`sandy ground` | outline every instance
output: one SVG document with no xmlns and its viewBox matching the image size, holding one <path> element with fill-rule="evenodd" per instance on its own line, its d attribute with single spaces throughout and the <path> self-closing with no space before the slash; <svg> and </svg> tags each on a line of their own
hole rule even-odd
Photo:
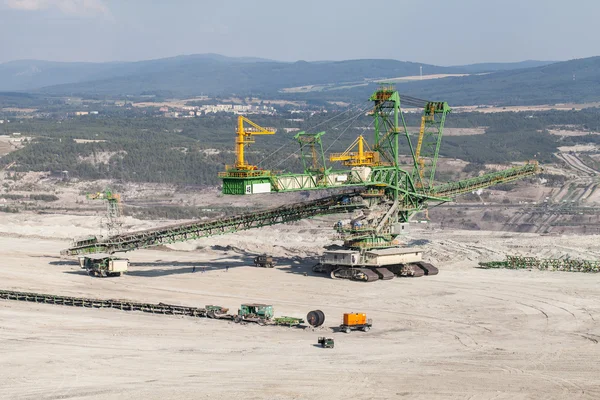
<svg viewBox="0 0 600 400">
<path fill-rule="evenodd" d="M 475 268 L 479 260 L 501 259 L 508 253 L 595 258 L 600 256 L 598 236 L 572 236 L 556 237 L 496 232 L 443 231 L 431 225 L 416 227 L 405 241 L 426 248 L 429 259 L 441 268 L 438 276 L 363 284 L 333 280 L 308 272 L 323 244 L 330 242 L 332 218 L 318 219 L 177 245 L 167 249 L 144 250 L 128 254 L 132 264 L 130 273 L 120 278 L 95 279 L 83 274 L 74 261 L 58 258 L 58 251 L 68 245 L 68 236 L 89 233 L 97 221 L 90 217 L 0 215 L 1 288 L 88 297 L 115 298 L 196 306 L 219 304 L 234 310 L 245 301 L 273 303 L 277 315 L 304 317 L 309 310 L 323 309 L 327 327 L 315 330 L 239 325 L 222 321 L 123 312 L 115 310 L 92 310 L 0 300 L 0 398 L 13 399 L 300 399 L 316 398 L 337 399 L 534 399 L 599 398 L 600 314 L 598 275 L 531 271 L 484 270 Z M 329 329 L 340 323 L 342 312 L 365 311 L 375 324 L 370 332 L 337 333 Z M 278 266 L 272 270 L 250 267 L 253 252 L 269 251 L 277 256 Z M 335 350 L 315 347 L 318 336 L 331 335 L 336 341 Z M 192 266 L 207 266 L 207 273 L 191 273 Z"/>
</svg>

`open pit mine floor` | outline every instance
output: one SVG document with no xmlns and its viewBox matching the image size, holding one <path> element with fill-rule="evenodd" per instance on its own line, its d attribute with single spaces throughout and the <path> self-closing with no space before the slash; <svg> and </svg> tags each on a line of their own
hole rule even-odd
<svg viewBox="0 0 600 400">
<path fill-rule="evenodd" d="M 273 304 L 276 314 L 305 318 L 309 310 L 321 309 L 326 318 L 323 328 L 306 329 L 238 324 L 210 319 L 0 300 L 0 399 L 338 399 L 600 399 L 600 274 L 477 269 L 478 261 L 501 260 L 506 253 L 551 257 L 563 254 L 589 259 L 600 257 L 599 236 L 543 236 L 532 234 L 440 230 L 432 226 L 414 228 L 407 240 L 425 249 L 427 260 L 440 268 L 440 275 L 366 283 L 335 280 L 310 272 L 321 246 L 331 241 L 331 220 L 319 219 L 160 248 L 127 253 L 131 263 L 129 274 L 113 278 L 92 278 L 79 268 L 76 260 L 60 258 L 59 251 L 69 245 L 67 238 L 93 230 L 93 221 L 85 217 L 65 216 L 7 215 L 0 220 L 0 289 L 198 307 L 216 303 L 234 311 L 245 301 Z M 331 330 L 340 324 L 343 312 L 365 312 L 374 322 L 370 332 L 339 333 Z M 252 267 L 253 256 L 266 251 L 276 256 L 277 266 L 271 270 Z M 318 336 L 334 337 L 335 349 L 324 349 L 317 345 Z"/>
</svg>

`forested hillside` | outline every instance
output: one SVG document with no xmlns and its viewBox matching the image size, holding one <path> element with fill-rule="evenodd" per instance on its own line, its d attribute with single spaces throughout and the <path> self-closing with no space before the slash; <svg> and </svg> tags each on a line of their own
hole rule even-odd
<svg viewBox="0 0 600 400">
<path fill-rule="evenodd" d="M 235 117 L 218 114 L 210 117 L 189 119 L 141 118 L 94 118 L 59 121 L 51 120 L 28 120 L 18 125 L 22 135 L 34 137 L 32 143 L 0 159 L 0 166 L 16 161 L 13 171 L 69 171 L 71 176 L 86 179 L 111 178 L 119 180 L 146 182 L 168 182 L 178 184 L 218 184 L 217 173 L 235 160 L 233 152 Z M 463 159 L 475 164 L 523 161 L 535 158 L 541 162 L 554 161 L 552 154 L 561 146 L 579 143 L 600 143 L 600 135 L 592 134 L 576 137 L 563 137 L 551 135 L 546 130 L 556 125 L 570 125 L 592 132 L 600 132 L 600 108 L 580 111 L 531 113 L 500 113 L 496 114 L 466 113 L 449 114 L 446 128 L 464 128 L 485 127 L 485 134 L 462 136 L 444 136 L 441 148 L 441 156 Z M 284 127 L 314 131 L 313 127 L 328 131 L 324 137 L 324 147 L 332 151 L 342 151 L 362 132 L 370 141 L 370 117 L 364 115 L 350 122 L 344 121 L 345 114 L 334 120 L 325 115 L 316 115 L 303 121 L 290 121 L 283 117 L 264 116 L 256 119 L 259 124 L 279 128 L 276 135 L 257 138 L 256 144 L 248 149 L 248 160 L 266 169 L 284 170 L 297 172 L 301 170 L 297 144 L 293 138 L 295 132 L 285 132 Z M 418 131 L 419 115 L 407 114 L 407 123 L 413 135 Z M 406 142 L 401 138 L 401 152 L 408 153 Z M 8 133 L 6 126 L 0 126 L 0 134 Z"/>
</svg>

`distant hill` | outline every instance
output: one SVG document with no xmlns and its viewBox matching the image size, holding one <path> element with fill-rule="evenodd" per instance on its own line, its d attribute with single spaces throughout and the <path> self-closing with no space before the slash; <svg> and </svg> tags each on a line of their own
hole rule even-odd
<svg viewBox="0 0 600 400">
<path fill-rule="evenodd" d="M 159 93 L 180 97 L 200 94 L 261 93 L 273 93 L 285 88 L 310 85 L 337 85 L 341 84 L 360 85 L 370 80 L 419 75 L 419 66 L 428 74 L 478 73 L 515 68 L 542 62 L 532 61 L 517 63 L 476 64 L 463 66 L 447 67 L 392 60 L 360 60 L 305 62 L 288 63 L 258 58 L 246 57 L 235 58 L 214 54 L 198 54 L 135 62 L 85 63 L 55 62 L 32 60 L 22 60 L 0 64 L 0 91 L 29 91 L 44 88 L 42 92 L 60 95 L 87 94 L 119 96 Z"/>
<path fill-rule="evenodd" d="M 191 63 L 206 63 L 219 62 L 229 64 L 258 63 L 273 61 L 261 58 L 241 57 L 237 58 L 224 56 L 216 54 L 200 54 L 196 55 L 182 56 L 136 62 L 118 62 L 96 63 L 70 62 L 56 62 L 36 60 L 20 60 L 0 64 L 0 91 L 20 91 L 38 89 L 44 87 L 65 84 L 69 84 L 123 77 L 144 73 L 163 71 L 167 73 L 170 68 Z"/>
<path fill-rule="evenodd" d="M 556 61 L 548 61 L 526 60 L 526 61 L 507 63 L 481 63 L 457 66 L 455 67 L 461 69 L 469 73 L 479 73 L 501 71 L 529 68 L 539 67 L 551 64 L 556 63 Z"/>
<path fill-rule="evenodd" d="M 70 96 L 74 95 L 110 97 L 149 95 L 184 98 L 202 94 L 213 95 L 247 95 L 277 97 L 286 99 L 363 101 L 367 99 L 378 80 L 395 79 L 399 90 L 412 96 L 429 99 L 443 99 L 454 105 L 513 105 L 600 101 L 600 57 L 596 57 L 553 63 L 546 61 L 525 61 L 517 63 L 489 63 L 447 67 L 393 60 L 374 59 L 309 62 L 283 62 L 252 58 L 234 58 L 213 54 L 199 54 L 135 62 L 93 63 L 66 63 L 26 60 L 0 64 L 0 91 L 29 91 L 44 95 Z M 400 78 L 419 75 L 420 66 L 426 75 L 437 74 L 472 74 L 468 76 L 457 76 L 428 80 L 404 81 Z"/>
<path fill-rule="evenodd" d="M 475 75 L 442 79 L 434 81 L 424 81 L 408 83 L 398 86 L 399 90 L 410 93 L 413 97 L 443 99 L 454 104 L 480 105 L 478 104 L 516 105 L 570 103 L 579 103 L 600 101 L 600 57 L 582 58 L 538 67 L 496 72 L 482 75 Z"/>
<path fill-rule="evenodd" d="M 299 86 L 323 84 L 363 84 L 368 80 L 400 77 L 419 74 L 421 64 L 391 60 L 354 60 L 334 62 L 310 62 L 300 61 L 292 63 L 274 62 L 234 62 L 188 56 L 169 60 L 146 61 L 119 67 L 120 75 L 107 77 L 105 72 L 98 74 L 98 78 L 81 82 L 44 87 L 42 92 L 61 95 L 87 94 L 102 95 L 129 95 L 152 94 L 177 97 L 187 97 L 201 94 L 228 95 L 233 93 L 247 95 L 276 94 L 280 89 Z M 423 65 L 432 74 L 446 74 L 461 73 L 462 70 L 452 67 L 441 67 L 430 65 Z"/>
</svg>

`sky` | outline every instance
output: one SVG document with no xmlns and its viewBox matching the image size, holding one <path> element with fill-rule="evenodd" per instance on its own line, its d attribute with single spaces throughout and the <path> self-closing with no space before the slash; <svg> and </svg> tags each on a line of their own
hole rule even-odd
<svg viewBox="0 0 600 400">
<path fill-rule="evenodd" d="M 596 0 L 394 0 L 304 0 L 300 1 L 264 0 L 0 0 L 0 62 L 24 59 L 97 62 L 114 61 L 135 61 L 187 54 L 214 53 L 237 57 L 258 57 L 284 61 L 306 61 L 381 58 L 441 65 L 457 65 L 482 62 L 512 62 L 532 59 L 557 61 L 600 55 L 600 42 L 597 38 L 597 17 L 600 13 L 600 1 Z"/>
</svg>

